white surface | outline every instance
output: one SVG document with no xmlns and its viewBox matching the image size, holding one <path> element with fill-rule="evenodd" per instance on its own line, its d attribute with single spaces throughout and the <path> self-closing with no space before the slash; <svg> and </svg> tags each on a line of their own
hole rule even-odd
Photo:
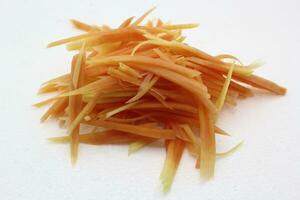
<svg viewBox="0 0 300 200">
<path fill-rule="evenodd" d="M 7 200 L 74 199 L 190 199 L 233 200 L 237 199 L 250 200 L 254 199 L 293 200 L 300 199 L 300 150 L 299 146 L 300 136 L 299 120 L 300 112 L 299 55 L 300 49 L 299 0 L 275 1 L 261 1 L 257 0 L 245 1 L 147 1 L 137 0 L 133 1 L 99 0 L 47 1 L 29 0 L 25 1 L 0 0 L 1 43 L 0 52 L 1 57 L 0 100 L 1 120 L 0 133 L 0 199 Z M 231 133 L 236 138 L 243 138 L 245 143 L 237 152 L 226 158 L 217 160 L 215 179 L 204 184 L 200 179 L 198 171 L 194 168 L 194 162 L 188 154 L 184 155 L 171 191 L 168 195 L 163 195 L 160 188 L 159 177 L 164 158 L 164 150 L 157 148 L 146 148 L 128 158 L 126 146 L 80 146 L 79 162 L 73 170 L 70 164 L 68 146 L 51 144 L 46 141 L 47 137 L 62 134 L 66 131 L 59 129 L 54 122 L 39 124 L 39 118 L 43 111 L 32 108 L 31 104 L 37 101 L 36 92 L 40 83 L 46 80 L 69 70 L 69 64 L 72 53 L 66 52 L 64 47 L 45 49 L 45 45 L 51 41 L 78 33 L 68 24 L 68 19 L 73 18 L 92 23 L 103 23 L 116 25 L 128 16 L 141 14 L 154 5 L 158 5 L 158 9 L 152 16 L 175 22 L 197 22 L 201 24 L 200 29 L 186 32 L 190 43 L 213 54 L 224 53 L 233 53 L 247 63 L 261 57 L 268 63 L 256 73 L 263 75 L 289 88 L 287 96 L 281 97 L 265 94 L 259 94 L 250 99 L 240 101 L 238 107 L 225 110 L 219 122 L 220 126 Z"/>
</svg>

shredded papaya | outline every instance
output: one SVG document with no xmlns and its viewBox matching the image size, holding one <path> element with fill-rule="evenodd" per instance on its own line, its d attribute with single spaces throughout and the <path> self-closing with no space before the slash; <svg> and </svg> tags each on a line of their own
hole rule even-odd
<svg viewBox="0 0 300 200">
<path fill-rule="evenodd" d="M 285 88 L 269 80 L 254 74 L 255 70 L 264 63 L 260 60 L 246 65 L 238 58 L 230 54 L 212 55 L 183 41 L 187 38 L 183 34 L 183 30 L 196 28 L 199 24 L 189 23 L 176 24 L 166 23 L 160 19 L 156 20 L 145 20 L 155 9 L 154 7 L 139 17 L 130 17 L 121 22 L 118 27 L 91 25 L 74 19 L 70 20 L 71 24 L 84 33 L 52 42 L 47 47 L 54 47 L 60 45 L 66 45 L 68 51 L 77 52 L 72 61 L 71 70 L 67 73 L 44 82 L 38 90 L 38 94 L 54 94 L 51 98 L 35 103 L 34 107 L 50 106 L 41 119 L 42 123 L 50 118 L 57 119 L 60 126 L 67 129 L 68 135 L 49 138 L 51 142 L 69 144 L 72 165 L 76 163 L 81 144 L 101 145 L 114 144 L 128 144 L 128 154 L 132 154 L 143 148 L 153 148 L 148 144 L 156 143 L 166 149 L 166 156 L 160 178 L 162 183 L 163 191 L 169 191 L 173 182 L 182 156 L 185 149 L 195 158 L 196 168 L 200 168 L 201 177 L 208 180 L 214 176 L 215 167 L 218 157 L 224 157 L 236 151 L 241 143 L 224 152 L 216 152 L 216 134 L 229 137 L 228 133 L 217 125 L 219 116 L 226 106 L 230 107 L 238 105 L 238 99 L 252 97 L 257 89 L 262 89 L 277 95 L 283 95 L 287 92 Z M 93 131 L 86 133 L 81 127 L 85 126 L 92 127 Z"/>
</svg>

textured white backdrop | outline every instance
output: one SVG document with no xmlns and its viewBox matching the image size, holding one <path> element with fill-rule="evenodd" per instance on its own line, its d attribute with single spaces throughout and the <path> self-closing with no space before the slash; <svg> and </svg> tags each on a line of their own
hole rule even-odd
<svg viewBox="0 0 300 200">
<path fill-rule="evenodd" d="M 69 1 L 55 0 L 50 1 L 32 0 L 0 0 L 0 34 L 1 38 L 0 55 L 0 89 L 1 93 L 0 102 L 0 199 L 6 200 L 77 199 L 97 200 L 102 199 L 172 199 L 253 200 L 262 199 L 295 200 L 300 199 L 300 130 L 299 126 L 300 104 L 299 64 L 300 42 L 300 15 L 299 10 L 300 4 L 298 0 L 235 1 L 231 0 L 217 1 L 196 1 L 184 0 L 144 1 L 140 0 L 124 1 L 108 0 Z M 45 138 L 65 133 L 53 122 L 39 125 L 39 118 L 43 111 L 35 109 L 30 105 L 37 101 L 36 92 L 41 82 L 68 71 L 72 54 L 61 47 L 50 49 L 44 48 L 48 42 L 78 33 L 68 24 L 68 19 L 74 18 L 91 23 L 104 23 L 116 25 L 128 16 L 141 14 L 155 4 L 159 7 L 152 16 L 175 22 L 200 22 L 200 29 L 186 32 L 189 43 L 213 54 L 228 53 L 236 55 L 247 63 L 261 57 L 268 63 L 262 68 L 257 70 L 257 74 L 270 78 L 290 89 L 286 97 L 278 97 L 261 92 L 251 99 L 241 100 L 236 108 L 226 109 L 219 121 L 219 125 L 232 134 L 235 142 L 242 139 L 246 142 L 237 152 L 226 158 L 217 160 L 215 179 L 206 183 L 202 182 L 190 156 L 185 152 L 171 191 L 168 195 L 163 195 L 160 189 L 159 176 L 165 154 L 161 148 L 146 148 L 128 158 L 126 146 L 80 146 L 80 154 L 77 166 L 73 170 L 70 164 L 68 146 L 49 144 Z"/>
</svg>

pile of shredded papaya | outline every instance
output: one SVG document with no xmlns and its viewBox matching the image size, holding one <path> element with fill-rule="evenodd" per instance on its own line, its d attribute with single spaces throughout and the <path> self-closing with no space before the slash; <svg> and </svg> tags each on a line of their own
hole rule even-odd
<svg viewBox="0 0 300 200">
<path fill-rule="evenodd" d="M 54 97 L 35 104 L 36 108 L 51 104 L 49 108 L 40 120 L 45 121 L 51 118 L 56 118 L 61 127 L 67 128 L 67 136 L 49 138 L 54 143 L 70 143 L 71 161 L 74 165 L 78 156 L 78 148 L 80 143 L 96 145 L 117 144 L 129 144 L 129 153 L 135 152 L 144 147 L 158 141 L 163 141 L 162 146 L 166 151 L 166 158 L 160 177 L 164 191 L 169 191 L 185 148 L 195 159 L 195 167 L 200 169 L 202 178 L 209 179 L 214 175 L 216 157 L 233 151 L 238 145 L 226 152 L 216 152 L 216 134 L 230 136 L 225 131 L 216 125 L 219 114 L 224 106 L 236 106 L 237 100 L 253 96 L 254 88 L 266 90 L 277 95 L 282 95 L 286 94 L 286 89 L 269 80 L 253 75 L 253 71 L 262 64 L 257 62 L 247 65 L 243 64 L 238 58 L 228 54 L 214 56 L 189 45 L 184 42 L 186 37 L 182 35 L 182 30 L 196 28 L 198 24 L 176 24 L 166 23 L 159 19 L 144 22 L 146 17 L 155 9 L 153 8 L 139 18 L 131 17 L 125 20 L 116 29 L 106 25 L 99 26 L 87 24 L 76 20 L 70 20 L 74 27 L 85 33 L 49 43 L 48 48 L 62 45 L 66 45 L 68 51 L 78 52 L 73 57 L 69 73 L 57 77 L 42 84 L 38 94 L 53 93 Z M 83 132 L 84 127 L 90 127 L 89 131 Z"/>
</svg>

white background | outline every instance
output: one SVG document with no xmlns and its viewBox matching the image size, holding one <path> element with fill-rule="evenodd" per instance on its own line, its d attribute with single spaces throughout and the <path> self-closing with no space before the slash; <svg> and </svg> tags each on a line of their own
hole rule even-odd
<svg viewBox="0 0 300 200">
<path fill-rule="evenodd" d="M 68 1 L 0 0 L 0 34 L 1 38 L 0 53 L 0 123 L 0 199 L 6 200 L 75 199 L 176 199 L 247 200 L 254 199 L 293 200 L 300 199 L 300 85 L 299 81 L 300 33 L 300 4 L 298 0 L 268 0 L 234 1 L 230 0 L 190 1 L 186 0 L 142 1 L 91 0 L 87 1 L 77 0 Z M 202 181 L 191 157 L 185 153 L 170 193 L 166 195 L 162 194 L 159 178 L 165 154 L 164 149 L 149 147 L 129 157 L 127 155 L 127 146 L 80 146 L 79 162 L 75 168 L 71 167 L 69 157 L 69 147 L 65 145 L 55 145 L 47 142 L 47 137 L 65 134 L 65 130 L 59 129 L 54 121 L 40 125 L 39 118 L 45 109 L 37 110 L 30 105 L 41 99 L 35 95 L 39 85 L 44 81 L 68 71 L 72 52 L 67 52 L 64 47 L 49 49 L 44 48 L 48 42 L 79 33 L 70 27 L 68 19 L 73 18 L 94 24 L 106 23 L 115 26 L 129 16 L 140 15 L 154 5 L 159 7 L 152 16 L 179 23 L 190 22 L 199 22 L 201 28 L 184 33 L 189 36 L 188 42 L 214 55 L 222 53 L 232 53 L 248 63 L 258 58 L 264 59 L 267 63 L 263 68 L 257 70 L 257 74 L 262 75 L 278 82 L 288 88 L 288 96 L 280 97 L 260 92 L 251 99 L 241 100 L 237 108 L 226 108 L 218 123 L 222 127 L 233 135 L 232 141 L 245 140 L 244 144 L 238 151 L 226 158 L 218 159 L 214 179 L 206 183 Z"/>
</svg>

